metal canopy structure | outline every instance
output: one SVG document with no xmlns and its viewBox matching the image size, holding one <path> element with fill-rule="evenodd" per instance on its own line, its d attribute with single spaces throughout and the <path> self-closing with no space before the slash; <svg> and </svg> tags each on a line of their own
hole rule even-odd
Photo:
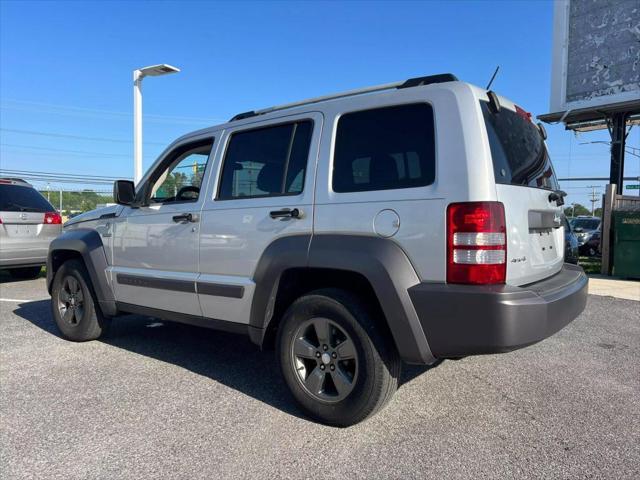
<svg viewBox="0 0 640 480">
<path fill-rule="evenodd" d="M 618 195 L 623 192 L 625 144 L 629 128 L 640 123 L 640 45 L 637 34 L 640 29 L 640 0 L 556 0 L 554 15 L 554 42 L 551 89 L 550 113 L 537 117 L 542 121 L 549 123 L 564 123 L 566 129 L 583 132 L 607 128 L 611 137 L 610 185 L 615 183 Z"/>
</svg>

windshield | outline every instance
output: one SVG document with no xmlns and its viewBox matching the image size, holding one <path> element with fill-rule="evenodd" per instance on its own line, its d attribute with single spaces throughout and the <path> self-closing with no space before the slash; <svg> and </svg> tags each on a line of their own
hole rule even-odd
<svg viewBox="0 0 640 480">
<path fill-rule="evenodd" d="M 600 219 L 584 218 L 574 218 L 571 223 L 574 229 L 579 228 L 586 230 L 595 230 L 599 227 L 600 223 Z"/>
<path fill-rule="evenodd" d="M 490 111 L 487 102 L 480 101 L 483 113 L 493 161 L 495 179 L 496 183 L 514 185 L 518 185 L 556 190 L 558 186 L 554 171 L 543 139 L 537 127 L 525 116 L 514 111 L 504 108 L 495 114 Z"/>
<path fill-rule="evenodd" d="M 49 202 L 33 188 L 20 185 L 0 185 L 0 211 L 9 212 L 53 212 L 55 210 Z"/>
</svg>

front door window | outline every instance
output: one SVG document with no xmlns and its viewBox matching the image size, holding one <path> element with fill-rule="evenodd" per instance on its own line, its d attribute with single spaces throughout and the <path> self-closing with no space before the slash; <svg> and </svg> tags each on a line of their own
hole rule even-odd
<svg viewBox="0 0 640 480">
<path fill-rule="evenodd" d="M 152 185 L 149 199 L 151 203 L 193 202 L 198 200 L 205 170 L 212 145 L 211 140 L 188 150 L 181 149 L 156 178 Z"/>
</svg>

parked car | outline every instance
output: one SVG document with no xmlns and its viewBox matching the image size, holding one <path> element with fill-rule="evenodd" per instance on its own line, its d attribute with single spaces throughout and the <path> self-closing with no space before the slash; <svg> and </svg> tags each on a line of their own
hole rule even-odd
<svg viewBox="0 0 640 480">
<path fill-rule="evenodd" d="M 581 216 L 572 219 L 571 223 L 578 240 L 579 254 L 592 256 L 597 255 L 600 250 L 600 241 L 601 219 L 597 217 Z"/>
<path fill-rule="evenodd" d="M 577 265 L 579 260 L 579 254 L 578 241 L 576 236 L 572 229 L 571 225 L 567 218 L 564 216 L 565 236 L 565 262 Z"/>
<path fill-rule="evenodd" d="M 37 277 L 46 261 L 50 242 L 60 234 L 62 230 L 61 216 L 49 202 L 30 184 L 20 179 L 12 178 L 0 178 L 0 269 L 7 270 L 12 277 L 19 279 L 28 279 Z"/>
<path fill-rule="evenodd" d="M 579 247 L 581 254 L 590 256 L 594 256 L 601 255 L 601 233 L 600 229 L 590 233 L 587 240 L 583 245 Z"/>
<path fill-rule="evenodd" d="M 346 426 L 363 420 L 385 406 L 398 386 L 402 362 L 430 365 L 440 359 L 509 351 L 538 342 L 563 328 L 585 308 L 588 280 L 580 267 L 563 263 L 562 199 L 540 128 L 531 121 L 531 115 L 507 99 L 446 74 L 420 78 L 236 115 L 228 123 L 188 134 L 175 141 L 151 167 L 135 189 L 132 181 L 116 181 L 113 196 L 119 205 L 89 212 L 72 219 L 49 249 L 47 280 L 55 320 L 65 338 L 79 342 L 100 337 L 116 314 L 130 312 L 244 334 L 263 349 L 275 345 L 281 373 L 295 398 L 308 414 L 327 424 Z"/>
</svg>

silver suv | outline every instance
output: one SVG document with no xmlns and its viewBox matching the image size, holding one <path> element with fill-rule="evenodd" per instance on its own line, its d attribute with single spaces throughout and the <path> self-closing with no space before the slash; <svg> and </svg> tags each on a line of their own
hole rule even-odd
<svg viewBox="0 0 640 480">
<path fill-rule="evenodd" d="M 305 412 L 325 423 L 344 426 L 360 422 L 384 406 L 397 388 L 402 362 L 429 365 L 441 359 L 510 351 L 538 342 L 564 327 L 584 310 L 588 281 L 581 268 L 563 263 L 564 228 L 561 216 L 564 192 L 559 191 L 544 141 L 544 129 L 532 123 L 530 114 L 509 100 L 445 74 L 414 79 L 236 115 L 228 123 L 188 134 L 169 146 L 137 185 L 121 180 L 113 186 L 117 206 L 87 213 L 69 221 L 62 236 L 51 244 L 47 273 L 54 318 L 66 338 L 81 341 L 99 338 L 115 315 L 130 312 L 244 334 L 261 347 L 275 346 L 286 383 Z"/>
<path fill-rule="evenodd" d="M 48 250 L 50 242 L 60 234 L 62 230 L 61 216 L 49 202 L 35 189 L 28 183 L 20 179 L 8 178 L 0 178 L 0 269 L 7 269 L 10 275 L 15 278 L 22 279 L 34 278 L 38 276 L 42 267 L 46 262 Z"/>
</svg>

